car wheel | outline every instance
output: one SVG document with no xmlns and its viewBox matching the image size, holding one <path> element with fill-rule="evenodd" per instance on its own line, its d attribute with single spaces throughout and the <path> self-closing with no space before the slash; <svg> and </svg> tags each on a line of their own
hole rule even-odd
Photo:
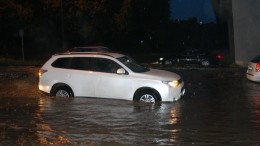
<svg viewBox="0 0 260 146">
<path fill-rule="evenodd" d="M 55 90 L 54 90 L 53 94 L 55 97 L 59 97 L 70 98 L 74 96 L 72 90 L 68 87 L 59 87 Z"/>
<path fill-rule="evenodd" d="M 210 62 L 207 60 L 203 60 L 201 63 L 201 65 L 206 67 L 210 65 Z"/>
<path fill-rule="evenodd" d="M 159 98 L 155 92 L 151 91 L 143 90 L 145 91 L 141 91 L 135 96 L 135 100 L 143 103 L 155 103 L 159 101 Z"/>
<path fill-rule="evenodd" d="M 170 65 L 173 64 L 171 60 L 165 60 L 164 64 L 166 65 Z"/>
</svg>

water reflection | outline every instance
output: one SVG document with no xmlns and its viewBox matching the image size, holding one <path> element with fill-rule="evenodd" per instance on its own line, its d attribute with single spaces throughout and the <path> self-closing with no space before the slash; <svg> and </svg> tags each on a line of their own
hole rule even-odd
<svg viewBox="0 0 260 146">
<path fill-rule="evenodd" d="M 60 99 L 42 98 L 39 101 L 39 113 L 38 119 L 45 119 L 37 124 L 38 130 L 37 132 L 38 138 L 41 144 L 85 144 L 85 143 L 92 144 L 100 144 L 104 143 L 137 145 L 141 144 L 163 144 L 176 141 L 179 129 L 173 126 L 178 123 L 180 115 L 180 108 L 179 104 L 165 103 L 152 105 L 140 104 L 127 101 L 90 98 L 77 98 L 68 101 Z"/>
<path fill-rule="evenodd" d="M 35 123 L 37 123 L 34 118 L 35 112 L 37 108 L 37 99 L 35 98 L 29 98 L 25 100 L 24 99 L 23 97 L 15 98 L 4 97 L 0 97 L 0 129 L 0 145 L 25 145 L 30 143 L 32 139 L 36 138 L 35 137 L 34 128 L 35 130 Z"/>
<path fill-rule="evenodd" d="M 38 101 L 38 109 L 35 118 L 38 119 L 37 125 L 36 123 L 37 129 L 36 134 L 38 138 L 38 143 L 42 145 L 52 145 L 56 146 L 61 145 L 66 145 L 71 144 L 71 142 L 69 138 L 64 135 L 66 135 L 66 131 L 58 131 L 52 127 L 52 124 L 49 124 L 45 119 L 45 114 L 48 110 L 52 110 L 56 111 L 55 107 L 55 103 L 59 103 L 66 102 L 69 100 L 58 98 L 52 99 L 49 97 L 40 97 Z M 52 115 L 55 117 L 56 117 L 56 115 Z"/>
<path fill-rule="evenodd" d="M 209 107 L 209 101 L 201 100 L 195 97 L 195 100 L 187 98 L 174 103 L 164 103 L 152 105 L 138 104 L 128 101 L 91 98 L 75 98 L 70 100 L 66 100 L 57 98 L 41 97 L 36 100 L 33 110 L 26 110 L 32 112 L 31 117 L 12 118 L 21 129 L 15 131 L 19 136 L 16 142 L 24 144 L 57 145 L 175 145 L 182 144 L 186 145 L 199 144 L 197 145 L 223 144 L 228 140 L 233 142 L 229 144 L 255 144 L 258 138 L 259 132 L 259 115 L 254 112 L 253 117 L 246 111 L 238 112 L 241 106 L 235 105 L 235 108 L 220 102 L 213 106 Z M 22 118 L 31 119 L 30 125 L 20 125 L 17 121 Z M 259 111 L 259 100 L 256 102 L 252 99 L 252 110 Z M 13 102 L 18 100 L 8 101 L 10 105 L 15 106 Z M 253 129 L 250 124 L 251 122 L 255 124 Z M 14 132 L 10 129 L 6 129 L 7 132 Z M 19 109 L 18 113 L 24 114 Z M 5 122 L 5 126 L 11 123 Z M 18 131 L 25 134 L 20 135 Z M 29 132 L 31 136 L 27 137 Z M 0 124 L 1 128 L 4 124 Z M 258 133 L 253 133 L 258 130 Z M 246 108 L 242 107 L 243 110 Z"/>
<path fill-rule="evenodd" d="M 248 81 L 246 82 L 247 92 L 247 97 L 250 99 L 248 99 L 251 106 L 252 118 L 253 120 L 251 121 L 255 123 L 255 126 L 257 130 L 257 132 L 260 138 L 260 83 L 250 82 L 252 81 Z"/>
<path fill-rule="evenodd" d="M 182 75 L 188 80 L 186 96 L 174 103 L 163 103 L 151 105 L 147 104 L 141 104 L 129 101 L 109 99 L 87 98 L 76 98 L 72 99 L 52 98 L 40 95 L 34 98 L 24 97 L 11 98 L 7 97 L 0 97 L 0 145 L 256 145 L 260 143 L 260 90 L 259 85 L 248 81 L 243 78 L 244 73 L 219 73 L 199 72 L 195 71 L 191 72 L 183 71 Z"/>
</svg>

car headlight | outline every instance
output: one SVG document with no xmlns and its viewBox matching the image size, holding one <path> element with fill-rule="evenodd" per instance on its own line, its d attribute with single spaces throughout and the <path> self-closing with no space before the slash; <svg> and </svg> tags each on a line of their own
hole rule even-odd
<svg viewBox="0 0 260 146">
<path fill-rule="evenodd" d="M 164 58 L 160 57 L 162 58 L 159 58 L 160 61 L 164 60 Z"/>
<path fill-rule="evenodd" d="M 167 84 L 172 87 L 178 87 L 179 83 L 178 80 L 175 80 L 171 81 L 163 81 L 163 83 Z"/>
</svg>

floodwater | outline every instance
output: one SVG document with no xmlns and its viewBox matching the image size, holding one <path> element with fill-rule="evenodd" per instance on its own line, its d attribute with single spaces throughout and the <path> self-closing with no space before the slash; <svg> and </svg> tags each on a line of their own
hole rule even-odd
<svg viewBox="0 0 260 146">
<path fill-rule="evenodd" d="M 76 98 L 70 99 L 56 98 L 52 98 L 40 94 L 35 97 L 0 97 L 0 145 L 88 145 L 93 146 L 109 145 L 113 146 L 122 145 L 208 145 L 260 145 L 260 84 L 251 82 L 246 79 L 244 70 L 234 70 L 230 69 L 226 70 L 208 69 L 175 69 L 174 71 L 181 75 L 185 81 L 186 95 L 176 102 L 170 103 L 163 103 L 152 105 L 134 103 L 130 101 L 108 99 L 88 98 Z"/>
</svg>

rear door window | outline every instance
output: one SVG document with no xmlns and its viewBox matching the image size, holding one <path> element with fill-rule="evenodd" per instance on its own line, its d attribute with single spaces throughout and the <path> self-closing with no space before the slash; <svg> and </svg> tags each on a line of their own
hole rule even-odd
<svg viewBox="0 0 260 146">
<path fill-rule="evenodd" d="M 54 67 L 58 68 L 62 68 L 69 69 L 70 67 L 72 58 L 68 57 L 64 58 L 59 58 L 52 63 L 51 65 Z"/>
<path fill-rule="evenodd" d="M 72 61 L 71 62 L 71 69 L 82 70 L 88 71 L 91 70 L 91 66 L 90 59 L 89 57 L 73 57 Z"/>
<path fill-rule="evenodd" d="M 116 73 L 118 71 L 116 70 L 122 67 L 119 64 L 112 60 L 104 58 L 91 58 L 92 70 L 98 72 L 112 73 Z"/>
</svg>

